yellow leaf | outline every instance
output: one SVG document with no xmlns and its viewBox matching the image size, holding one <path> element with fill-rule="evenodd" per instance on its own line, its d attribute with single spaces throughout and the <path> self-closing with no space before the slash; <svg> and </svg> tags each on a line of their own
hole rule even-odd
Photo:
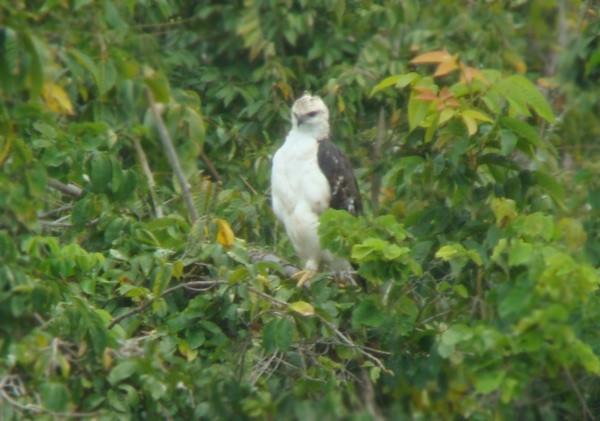
<svg viewBox="0 0 600 421">
<path fill-rule="evenodd" d="M 438 124 L 441 125 L 446 122 L 454 116 L 455 112 L 455 110 L 450 108 L 445 108 L 445 109 L 441 111 L 439 120 Z"/>
<path fill-rule="evenodd" d="M 567 246 L 571 250 L 577 250 L 584 246 L 587 240 L 587 236 L 585 231 L 581 223 L 575 219 L 566 217 L 559 220 L 559 227 L 563 234 L 563 238 Z"/>
<path fill-rule="evenodd" d="M 345 110 L 345 103 L 342 96 L 340 95 L 337 96 L 338 102 L 338 111 L 341 115 Z"/>
<path fill-rule="evenodd" d="M 446 50 L 441 50 L 425 53 L 416 57 L 409 62 L 412 64 L 440 63 L 450 60 L 453 58 Z"/>
<path fill-rule="evenodd" d="M 494 121 L 493 119 L 481 112 L 476 110 L 470 109 L 463 111 L 463 115 L 467 115 L 472 118 L 476 120 L 493 123 Z"/>
<path fill-rule="evenodd" d="M 475 134 L 477 130 L 477 123 L 475 119 L 467 114 L 463 113 L 462 112 L 461 116 L 467 128 L 469 136 L 471 136 Z"/>
<path fill-rule="evenodd" d="M 113 350 L 112 349 L 107 347 L 104 351 L 102 357 L 102 363 L 104 370 L 108 370 L 112 365 L 113 361 L 113 357 L 112 354 Z"/>
<path fill-rule="evenodd" d="M 233 244 L 235 237 L 233 232 L 228 222 L 222 219 L 217 219 L 218 227 L 217 240 L 219 244 L 226 248 L 230 248 Z"/>
<path fill-rule="evenodd" d="M 523 74 L 527 71 L 527 66 L 521 57 L 517 53 L 510 51 L 504 51 L 503 56 L 504 60 L 515 69 L 518 73 Z"/>
<path fill-rule="evenodd" d="M 517 218 L 518 214 L 516 210 L 516 203 L 513 199 L 499 198 L 492 198 L 490 206 L 495 216 L 497 227 L 503 228 L 511 221 Z"/>
<path fill-rule="evenodd" d="M 45 103 L 51 111 L 63 114 L 74 115 L 72 104 L 68 95 L 60 85 L 47 81 L 43 85 L 41 94 Z"/>
<path fill-rule="evenodd" d="M 304 316 L 310 316 L 315 314 L 315 312 L 314 307 L 310 304 L 304 301 L 299 301 L 292 303 L 289 305 L 289 309 Z"/>
</svg>

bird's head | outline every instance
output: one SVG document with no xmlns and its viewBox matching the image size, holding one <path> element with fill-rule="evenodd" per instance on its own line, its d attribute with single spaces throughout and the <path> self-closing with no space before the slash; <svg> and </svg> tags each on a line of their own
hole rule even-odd
<svg viewBox="0 0 600 421">
<path fill-rule="evenodd" d="M 307 92 L 305 92 L 302 97 L 295 101 L 292 107 L 292 112 L 291 116 L 293 128 L 307 133 L 318 138 L 329 136 L 329 114 L 327 106 L 319 96 L 314 96 Z"/>
</svg>

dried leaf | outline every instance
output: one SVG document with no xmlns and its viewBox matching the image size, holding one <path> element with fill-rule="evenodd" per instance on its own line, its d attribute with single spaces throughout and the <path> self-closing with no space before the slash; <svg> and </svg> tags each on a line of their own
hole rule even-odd
<svg viewBox="0 0 600 421">
<path fill-rule="evenodd" d="M 460 65 L 461 72 L 460 81 L 462 83 L 471 83 L 475 79 L 476 79 L 482 82 L 488 82 L 482 72 L 475 68 L 470 66 Z"/>
<path fill-rule="evenodd" d="M 441 50 L 425 53 L 416 57 L 409 62 L 412 64 L 419 64 L 440 63 L 445 62 L 452 59 L 452 55 L 449 54 L 447 50 Z"/>
<path fill-rule="evenodd" d="M 451 57 L 449 60 L 441 62 L 438 66 L 434 74 L 434 77 L 439 77 L 447 75 L 455 70 L 457 70 L 459 67 L 456 61 Z"/>
<path fill-rule="evenodd" d="M 438 99 L 438 98 L 435 92 L 429 89 L 425 88 L 415 88 L 415 91 L 421 92 L 419 94 L 415 96 L 415 99 L 429 101 L 433 101 Z"/>
</svg>

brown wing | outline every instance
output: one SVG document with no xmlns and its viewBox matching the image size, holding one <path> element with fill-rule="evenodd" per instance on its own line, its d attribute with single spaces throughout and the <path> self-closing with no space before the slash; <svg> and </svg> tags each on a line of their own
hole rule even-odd
<svg viewBox="0 0 600 421">
<path fill-rule="evenodd" d="M 358 186 L 350 161 L 344 154 L 334 143 L 329 140 L 319 141 L 318 156 L 318 160 L 319 166 L 329 183 L 331 191 L 330 207 L 334 209 L 345 210 L 356 216 L 362 213 L 362 203 Z"/>
</svg>

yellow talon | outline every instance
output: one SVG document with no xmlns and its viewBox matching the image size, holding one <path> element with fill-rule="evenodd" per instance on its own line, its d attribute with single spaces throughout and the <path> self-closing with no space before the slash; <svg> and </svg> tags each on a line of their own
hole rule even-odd
<svg viewBox="0 0 600 421">
<path fill-rule="evenodd" d="M 312 270 L 306 269 L 299 271 L 292 276 L 293 279 L 297 281 L 297 286 L 300 288 L 304 286 L 304 284 L 308 282 L 307 287 L 310 283 L 310 280 L 315 276 L 317 272 Z"/>
</svg>

